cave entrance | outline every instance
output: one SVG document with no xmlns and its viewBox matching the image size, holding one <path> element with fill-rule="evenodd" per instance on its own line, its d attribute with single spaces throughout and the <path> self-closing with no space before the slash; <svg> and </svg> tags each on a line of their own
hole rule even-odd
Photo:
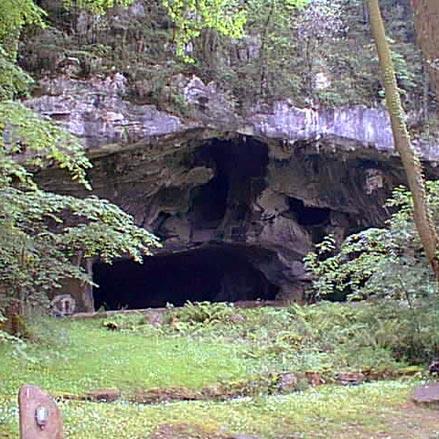
<svg viewBox="0 0 439 439">
<path fill-rule="evenodd" d="M 197 151 L 194 158 L 194 165 L 211 167 L 215 172 L 214 176 L 208 183 L 193 190 L 189 215 L 192 223 L 196 229 L 213 229 L 221 226 L 242 224 L 248 219 L 251 203 L 265 187 L 265 178 L 268 161 L 268 145 L 253 139 L 224 140 L 216 139 L 209 142 Z"/>
<path fill-rule="evenodd" d="M 100 286 L 93 291 L 96 310 L 103 306 L 107 309 L 114 310 L 123 308 L 138 309 L 153 307 L 164 307 L 168 302 L 179 307 L 190 301 L 233 302 L 251 300 L 274 300 L 279 288 L 268 281 L 264 274 L 253 265 L 248 256 L 248 249 L 235 248 L 231 246 L 200 249 L 175 254 L 151 256 L 145 257 L 142 265 L 129 260 L 119 260 L 110 265 L 98 262 L 93 266 L 93 281 Z"/>
</svg>

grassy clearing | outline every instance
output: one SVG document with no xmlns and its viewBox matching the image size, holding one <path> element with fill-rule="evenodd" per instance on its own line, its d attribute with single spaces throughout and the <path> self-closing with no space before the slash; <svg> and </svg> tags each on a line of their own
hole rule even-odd
<svg viewBox="0 0 439 439">
<path fill-rule="evenodd" d="M 167 423 L 174 424 L 185 423 L 200 425 L 205 429 L 214 431 L 241 432 L 258 435 L 264 438 L 284 438 L 319 437 L 324 438 L 355 437 L 358 431 L 367 433 L 369 438 L 380 432 L 392 431 L 392 426 L 389 421 L 399 414 L 400 408 L 413 384 L 412 382 L 382 382 L 367 384 L 357 387 L 344 387 L 326 386 L 289 395 L 264 397 L 220 403 L 214 402 L 184 402 L 151 406 L 143 406 L 120 402 L 109 404 L 68 401 L 61 405 L 69 438 L 122 438 L 133 439 L 147 438 L 160 424 Z M 14 414 L 11 410 L 6 424 L 0 432 L 14 434 Z M 406 436 L 396 436 L 411 438 L 408 431 Z"/>
<path fill-rule="evenodd" d="M 263 438 L 332 437 L 372 437 L 380 431 L 393 431 L 392 419 L 397 419 L 414 381 L 385 381 L 352 387 L 326 385 L 285 395 L 270 395 L 263 391 L 253 397 L 224 402 L 194 401 L 145 406 L 126 402 L 130 395 L 137 389 L 181 387 L 195 390 L 220 383 L 252 382 L 252 377 L 282 371 L 317 371 L 329 377 L 340 371 L 372 370 L 385 374 L 407 369 L 410 360 L 401 354 L 401 339 L 408 336 L 402 329 L 389 335 L 387 327 L 395 324 L 392 314 L 380 307 L 328 305 L 323 304 L 317 307 L 297 308 L 238 310 L 206 305 L 206 309 L 190 309 L 170 312 L 161 327 L 150 326 L 140 315 L 111 318 L 119 329 L 111 332 L 103 326 L 104 320 L 77 321 L 59 320 L 38 320 L 32 329 L 37 341 L 29 344 L 22 353 L 10 346 L 0 345 L 0 437 L 16 437 L 17 410 L 16 394 L 20 384 L 29 383 L 40 385 L 55 395 L 78 394 L 101 388 L 119 388 L 122 392 L 122 400 L 111 404 L 73 401 L 65 401 L 61 403 L 69 438 L 146 438 L 162 423 L 188 423 L 217 431 L 254 433 Z M 403 432 L 399 437 L 423 437 Z"/>
<path fill-rule="evenodd" d="M 204 427 L 232 432 L 243 432 L 257 434 L 267 438 L 278 438 L 286 435 L 324 432 L 326 434 L 340 432 L 346 427 L 342 424 L 352 424 L 362 425 L 370 431 L 379 431 L 385 429 L 385 421 L 378 418 L 392 411 L 406 396 L 408 384 L 387 383 L 378 385 L 367 385 L 361 388 L 337 388 L 329 387 L 317 392 L 311 390 L 303 393 L 279 397 L 266 397 L 245 401 L 235 401 L 223 403 L 207 403 L 187 402 L 148 407 L 119 404 L 99 406 L 88 404 L 77 405 L 67 404 L 64 409 L 65 414 L 75 419 L 82 418 L 86 420 L 82 426 L 77 423 L 70 426 L 68 431 L 72 437 L 83 438 L 112 437 L 118 424 L 129 428 L 127 433 L 121 433 L 118 437 L 135 438 L 145 437 L 160 423 L 202 423 Z"/>
<path fill-rule="evenodd" d="M 14 393 L 19 382 L 31 381 L 53 392 L 63 393 L 76 393 L 103 387 L 115 386 L 127 391 L 137 388 L 166 387 L 177 384 L 194 389 L 222 380 L 229 380 L 244 377 L 252 365 L 252 360 L 242 359 L 242 346 L 217 341 L 166 336 L 151 333 L 147 334 L 132 332 L 112 332 L 102 328 L 100 321 L 79 322 L 61 321 L 48 324 L 54 330 L 61 330 L 64 335 L 64 342 L 58 343 L 55 349 L 51 346 L 34 345 L 25 350 L 25 356 L 18 355 L 13 349 L 4 347 L 0 351 L 2 362 L 0 378 L 7 385 L 2 389 L 3 393 Z"/>
</svg>

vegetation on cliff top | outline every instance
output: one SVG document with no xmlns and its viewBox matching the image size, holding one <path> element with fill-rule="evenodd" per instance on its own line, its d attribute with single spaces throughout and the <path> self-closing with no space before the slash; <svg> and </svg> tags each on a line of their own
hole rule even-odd
<svg viewBox="0 0 439 439">
<path fill-rule="evenodd" d="M 284 0 L 236 2 L 227 2 L 228 7 L 224 9 L 224 2 L 188 2 L 152 0 L 139 1 L 129 9 L 114 8 L 98 18 L 79 9 L 67 11 L 60 2 L 45 0 L 43 4 L 48 15 L 46 30 L 30 30 L 20 44 L 20 64 L 35 75 L 54 75 L 64 59 L 77 59 L 81 67 L 74 73 L 78 77 L 110 72 L 114 69 L 124 74 L 129 81 L 131 97 L 140 102 L 150 102 L 163 107 L 169 99 L 167 90 L 176 75 L 183 73 L 188 76 L 196 74 L 206 81 L 213 81 L 229 95 L 239 109 L 245 110 L 259 100 L 269 101 L 279 98 L 289 98 L 298 106 L 328 106 L 359 103 L 369 105 L 383 100 L 382 89 L 379 80 L 378 62 L 369 30 L 368 15 L 361 0 L 316 0 L 312 2 Z M 397 70 L 399 87 L 404 91 L 404 100 L 417 122 L 419 114 L 428 120 L 431 99 L 422 65 L 422 58 L 415 44 L 413 24 L 408 1 L 383 0 L 386 22 L 392 41 L 392 50 Z M 201 8 L 201 13 L 194 14 L 194 4 Z"/>
</svg>

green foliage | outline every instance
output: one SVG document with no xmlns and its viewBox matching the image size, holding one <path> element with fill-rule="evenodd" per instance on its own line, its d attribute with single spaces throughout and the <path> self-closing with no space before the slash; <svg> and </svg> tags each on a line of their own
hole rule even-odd
<svg viewBox="0 0 439 439">
<path fill-rule="evenodd" d="M 64 0 L 64 3 L 67 8 L 71 8 L 74 7 L 90 11 L 92 13 L 99 14 L 103 14 L 109 9 L 118 6 L 126 7 L 133 3 L 134 0 Z"/>
<path fill-rule="evenodd" d="M 70 173 L 73 179 L 83 184 L 88 188 L 90 187 L 86 179 L 86 170 L 92 166 L 85 154 L 82 146 L 77 138 L 66 131 L 56 126 L 50 120 L 45 120 L 19 103 L 11 101 L 2 101 L 0 105 L 0 131 L 2 135 L 0 146 L 4 152 L 2 157 L 4 161 L 20 155 L 25 162 L 26 166 L 35 167 L 40 167 L 45 165 L 56 164 Z M 16 169 L 14 176 L 22 180 L 26 174 L 25 168 Z"/>
<path fill-rule="evenodd" d="M 343 422 L 361 424 L 363 433 L 366 425 L 382 432 L 384 427 L 375 425 L 378 417 L 387 419 L 389 404 L 399 405 L 405 401 L 414 383 L 410 381 L 384 381 L 356 386 L 323 386 L 286 395 L 258 394 L 264 387 L 275 391 L 270 378 L 280 372 L 318 372 L 330 383 L 338 372 L 362 371 L 372 377 L 383 378 L 421 370 L 405 364 L 409 354 L 417 361 L 419 352 L 428 361 L 434 354 L 434 344 L 438 342 L 438 305 L 424 308 L 420 336 L 416 335 L 409 310 L 395 301 L 386 303 L 333 304 L 327 303 L 304 307 L 241 309 L 233 311 L 245 317 L 239 321 L 207 324 L 202 332 L 194 326 L 183 333 L 174 329 L 169 321 L 157 327 L 147 323 L 141 314 L 112 316 L 106 320 L 32 319 L 31 330 L 33 343 L 27 340 L 26 357 L 19 355 L 8 345 L 0 345 L 0 381 L 0 436 L 16 426 L 16 390 L 25 381 L 41 386 L 55 396 L 78 395 L 101 388 L 119 388 L 122 393 L 122 401 L 109 404 L 100 404 L 71 400 L 60 401 L 69 437 L 144 437 L 165 419 L 174 422 L 195 422 L 199 419 L 216 427 L 271 438 L 287 437 L 293 424 L 296 432 L 312 435 L 321 433 L 323 425 L 327 436 L 338 437 L 346 431 Z M 186 401 L 178 403 L 143 405 L 128 402 L 136 391 L 156 389 L 158 394 L 178 388 L 189 395 L 206 388 L 227 390 L 239 389 L 244 382 L 259 396 L 222 402 L 208 401 Z M 386 416 L 372 416 L 372 408 L 385 406 Z M 121 330 L 111 332 L 102 325 L 108 321 L 116 323 Z M 315 426 L 317 415 L 323 424 Z M 292 422 L 285 426 L 285 418 Z M 389 422 L 394 427 L 393 416 Z M 121 421 L 125 427 L 121 433 Z"/>
<path fill-rule="evenodd" d="M 45 15 L 44 11 L 35 4 L 33 0 L 2 0 L 0 7 L 0 45 L 3 45 L 16 42 L 11 40 L 11 35 L 14 40 L 23 26 L 31 24 L 39 25 L 43 25 L 43 18 Z M 14 49 L 12 45 L 10 49 Z M 14 54 L 13 50 L 10 51 Z"/>
<path fill-rule="evenodd" d="M 395 71 L 399 84 L 400 90 L 404 93 L 406 93 L 414 88 L 420 84 L 416 84 L 416 75 L 412 68 L 408 65 L 407 61 L 402 54 L 392 50 L 392 60 L 394 64 Z"/>
<path fill-rule="evenodd" d="M 22 31 L 25 26 L 32 26 L 40 28 L 46 28 L 46 12 L 37 5 L 34 0 L 2 0 L 0 4 L 0 101 L 27 94 L 29 87 L 33 82 L 30 76 L 22 70 L 22 68 L 16 65 L 19 39 Z M 132 3 L 132 0 L 65 0 L 64 4 L 66 8 L 74 7 L 85 9 L 93 13 L 102 14 L 107 10 L 115 6 L 126 6 Z"/>
<path fill-rule="evenodd" d="M 376 371 L 391 370 L 395 368 L 398 361 L 406 361 L 410 363 L 418 363 L 427 362 L 436 356 L 439 351 L 438 314 L 439 309 L 434 301 L 425 301 L 414 310 L 404 304 L 382 301 L 376 304 L 352 304 L 324 303 L 319 306 L 312 306 L 308 309 L 294 306 L 291 310 L 295 319 L 296 330 L 303 335 L 304 339 L 302 343 L 307 344 L 317 351 L 331 352 L 342 365 L 345 361 L 353 369 L 360 368 L 365 369 L 370 368 Z M 328 356 L 324 357 L 322 365 L 329 360 Z"/>
<path fill-rule="evenodd" d="M 199 37 L 203 29 L 213 29 L 222 35 L 233 38 L 238 38 L 242 37 L 247 15 L 246 11 L 239 0 L 188 0 L 162 0 L 167 11 L 176 28 L 175 42 L 176 44 L 176 54 L 188 62 L 194 61 L 186 52 L 186 45 L 195 38 Z"/>
<path fill-rule="evenodd" d="M 221 303 L 211 303 L 206 301 L 204 302 L 187 302 L 184 307 L 175 309 L 171 307 L 169 313 L 168 318 L 176 329 L 180 328 L 182 324 L 196 325 L 198 324 L 207 325 L 230 322 L 233 316 L 237 314 L 233 304 Z"/>
<path fill-rule="evenodd" d="M 23 342 L 20 339 L 4 330 L 4 326 L 7 322 L 7 318 L 0 312 L 0 345 L 3 344 L 7 343 L 9 345 L 13 345 L 17 344 L 21 346 Z"/>
<path fill-rule="evenodd" d="M 65 169 L 72 179 L 90 189 L 86 174 L 91 165 L 79 140 L 49 120 L 40 117 L 19 103 L 8 99 L 25 92 L 30 80 L 15 64 L 16 53 L 14 48 L 21 29 L 25 24 L 36 24 L 42 26 L 44 13 L 30 0 L 11 2 L 7 0 L 0 5 L 0 65 L 4 67 L 0 74 L 0 277 L 0 309 L 6 308 L 11 299 L 18 299 L 22 307 L 46 303 L 48 294 L 61 286 L 62 281 L 69 278 L 91 283 L 83 268 L 85 258 L 99 257 L 108 262 L 119 256 L 131 257 L 140 262 L 143 255 L 159 243 L 152 235 L 142 228 L 136 226 L 132 217 L 107 201 L 92 197 L 82 199 L 46 192 L 40 189 L 34 179 L 34 173 L 44 167 L 55 166 Z M 95 7 L 95 12 L 113 6 L 114 2 L 85 2 L 82 6 Z"/>
<path fill-rule="evenodd" d="M 246 338 L 249 344 L 247 354 L 251 358 L 264 362 L 268 370 L 320 371 L 327 380 L 333 379 L 336 373 L 342 370 L 363 371 L 372 371 L 377 374 L 394 373 L 401 367 L 405 366 L 405 361 L 417 363 L 430 360 L 437 354 L 439 343 L 436 319 L 438 314 L 437 307 L 426 306 L 414 317 L 410 309 L 395 303 L 381 303 L 376 306 L 358 306 L 323 303 L 316 306 L 303 307 L 293 306 L 284 311 L 278 310 L 264 310 L 259 313 L 253 312 L 259 317 L 246 315 L 246 321 L 239 323 L 241 330 L 236 328 L 236 336 Z M 418 317 L 425 312 L 425 320 L 418 322 Z"/>
<path fill-rule="evenodd" d="M 44 192 L 40 190 L 22 190 L 9 187 L 0 191 L 1 210 L 0 217 L 3 222 L 0 237 L 0 271 L 3 287 L 6 291 L 6 296 L 19 298 L 28 302 L 44 300 L 48 293 L 61 286 L 60 282 L 67 277 L 79 279 L 86 282 L 92 281 L 85 275 L 80 263 L 82 259 L 97 256 L 108 262 L 119 255 L 129 255 L 140 262 L 143 254 L 147 253 L 150 247 L 156 245 L 155 239 L 145 230 L 134 225 L 132 217 L 107 201 L 92 197 L 81 199 Z"/>
<path fill-rule="evenodd" d="M 316 251 L 309 254 L 305 259 L 308 268 L 313 277 L 313 292 L 314 296 L 345 298 L 356 300 L 372 297 L 382 297 L 403 300 L 412 305 L 420 298 L 436 294 L 436 286 L 433 280 L 417 234 L 413 220 L 413 207 L 411 195 L 404 187 L 396 188 L 385 206 L 395 210 L 384 229 L 372 228 L 350 236 L 336 249 L 334 238 L 328 237 L 320 244 L 316 246 Z M 431 181 L 427 183 L 428 198 L 433 214 L 435 224 L 439 224 L 439 182 Z"/>
<path fill-rule="evenodd" d="M 321 0 L 296 3 L 294 9 L 289 2 L 278 0 L 268 1 L 252 0 L 247 3 L 248 18 L 241 41 L 232 41 L 205 33 L 201 35 L 195 45 L 195 56 L 199 62 L 198 66 L 200 74 L 214 80 L 227 90 L 231 90 L 239 104 L 246 106 L 261 98 L 276 99 L 290 97 L 296 105 L 336 106 L 348 103 L 370 105 L 371 101 L 380 101 L 379 73 L 377 59 L 371 43 L 369 30 L 363 13 L 362 2 L 355 0 L 350 2 Z M 419 68 L 421 59 L 413 41 L 409 41 L 407 26 L 396 25 L 404 14 L 389 0 L 389 26 L 391 34 L 395 37 L 394 52 L 398 59 L 400 87 L 407 92 L 406 100 L 412 107 L 420 104 L 413 100 L 413 95 L 420 92 L 423 75 Z"/>
<path fill-rule="evenodd" d="M 250 376 L 245 374 L 249 362 L 241 358 L 237 349 L 232 347 L 230 342 L 214 343 L 208 340 L 194 340 L 190 338 L 169 338 L 154 334 L 140 335 L 129 332 L 111 332 L 101 328 L 99 322 L 52 321 L 49 326 L 53 332 L 68 330 L 69 339 L 61 353 L 43 345 L 37 345 L 28 349 L 33 362 L 11 354 L 10 349 L 0 348 L 0 377 L 2 384 L 0 391 L 0 437 L 17 438 L 16 389 L 24 382 L 32 382 L 56 395 L 80 395 L 87 391 L 99 388 L 120 388 L 123 400 L 109 404 L 70 400 L 59 401 L 63 416 L 65 428 L 69 438 L 147 438 L 161 424 L 203 425 L 217 431 L 256 435 L 268 439 L 291 437 L 292 427 L 295 436 L 318 437 L 324 430 L 327 437 L 342 437 L 348 427 L 350 435 L 353 431 L 353 425 L 358 426 L 361 433 L 367 432 L 368 436 L 376 436 L 390 428 L 394 431 L 395 412 L 406 400 L 416 382 L 410 381 L 386 381 L 358 386 L 324 386 L 286 395 L 259 396 L 255 398 L 241 398 L 228 401 L 185 401 L 174 403 L 146 405 L 130 403 L 128 399 L 132 391 L 138 389 L 199 389 L 207 385 L 214 386 L 225 378 L 232 383 Z M 407 423 L 408 411 L 403 421 L 401 425 Z M 407 438 L 414 432 L 411 426 Z"/>
<path fill-rule="evenodd" d="M 188 2 L 177 1 L 143 0 L 140 4 L 149 13 L 132 15 L 122 12 L 100 15 L 98 25 L 76 28 L 77 20 L 60 12 L 51 12 L 50 21 L 54 28 L 31 34 L 23 46 L 20 59 L 21 65 L 38 74 L 56 71 L 60 53 L 77 58 L 80 62 L 82 75 L 109 73 L 115 69 L 127 76 L 130 97 L 141 103 L 152 103 L 162 108 L 184 114 L 186 108 L 179 103 L 174 81 L 181 72 L 187 77 L 196 74 L 205 81 L 213 81 L 228 94 L 229 100 L 245 110 L 260 99 L 268 100 L 289 98 L 297 106 L 336 106 L 348 104 L 370 104 L 382 101 L 378 64 L 361 0 L 343 1 L 316 0 L 312 2 L 279 0 L 220 1 Z M 405 8 L 390 0 L 383 0 L 389 32 L 394 41 L 392 48 L 397 61 L 399 86 L 405 92 L 404 98 L 407 109 L 426 114 L 425 102 L 429 99 L 419 99 L 425 83 L 421 56 L 414 43 L 410 17 Z M 243 22 L 233 23 L 234 18 L 228 13 L 232 10 L 238 11 Z M 66 35 L 66 26 L 74 30 Z M 239 28 L 239 38 L 232 33 Z"/>
<path fill-rule="evenodd" d="M 26 25 L 34 25 L 43 26 L 44 11 L 37 6 L 32 0 L 5 0 L 0 3 L 0 100 L 9 99 L 17 95 L 22 95 L 26 93 L 29 86 L 32 82 L 31 78 L 19 67 L 15 64 L 16 60 L 18 45 L 18 39 L 22 28 Z"/>
<path fill-rule="evenodd" d="M 8 57 L 6 52 L 0 44 L 0 101 L 13 98 L 15 96 L 19 96 L 26 95 L 30 86 L 33 82 L 30 76 L 27 74 L 13 62 Z"/>
<path fill-rule="evenodd" d="M 439 310 L 435 300 L 424 300 L 412 308 L 403 302 L 382 300 L 377 303 L 363 303 L 346 304 L 323 302 L 316 305 L 303 307 L 295 305 L 286 308 L 228 309 L 225 318 L 221 307 L 219 316 L 203 324 L 199 322 L 200 311 L 187 313 L 184 306 L 181 310 L 182 319 L 175 318 L 172 310 L 161 326 L 154 329 L 157 333 L 197 339 L 210 339 L 225 342 L 235 340 L 246 347 L 244 356 L 259 363 L 258 369 L 252 371 L 259 374 L 261 370 L 272 372 L 295 372 L 318 371 L 331 381 L 339 371 L 352 370 L 372 371 L 377 374 L 398 374 L 398 370 L 408 364 L 428 362 L 439 354 Z M 129 328 L 148 335 L 151 327 L 142 321 Z M 215 309 L 215 304 L 206 304 L 203 308 L 210 308 L 209 314 Z M 209 313 L 204 312 L 201 319 Z"/>
</svg>

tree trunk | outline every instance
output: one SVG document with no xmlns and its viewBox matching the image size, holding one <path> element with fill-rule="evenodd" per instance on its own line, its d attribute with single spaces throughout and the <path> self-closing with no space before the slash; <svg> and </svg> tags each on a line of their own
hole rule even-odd
<svg viewBox="0 0 439 439">
<path fill-rule="evenodd" d="M 435 277 L 439 280 L 439 263 L 436 253 L 438 239 L 435 227 L 431 218 L 426 195 L 422 166 L 418 157 L 412 146 L 405 120 L 405 116 L 396 80 L 395 72 L 390 50 L 386 37 L 384 25 L 379 6 L 379 0 L 366 0 L 368 5 L 371 27 L 377 50 L 382 74 L 386 98 L 386 103 L 390 116 L 395 147 L 401 158 L 412 197 L 414 206 L 414 221 L 427 257 L 432 267 Z"/>
<path fill-rule="evenodd" d="M 411 0 L 413 10 L 415 17 L 415 23 L 418 43 L 425 57 L 429 73 L 430 74 L 437 98 L 439 99 L 439 0 Z"/>
</svg>

